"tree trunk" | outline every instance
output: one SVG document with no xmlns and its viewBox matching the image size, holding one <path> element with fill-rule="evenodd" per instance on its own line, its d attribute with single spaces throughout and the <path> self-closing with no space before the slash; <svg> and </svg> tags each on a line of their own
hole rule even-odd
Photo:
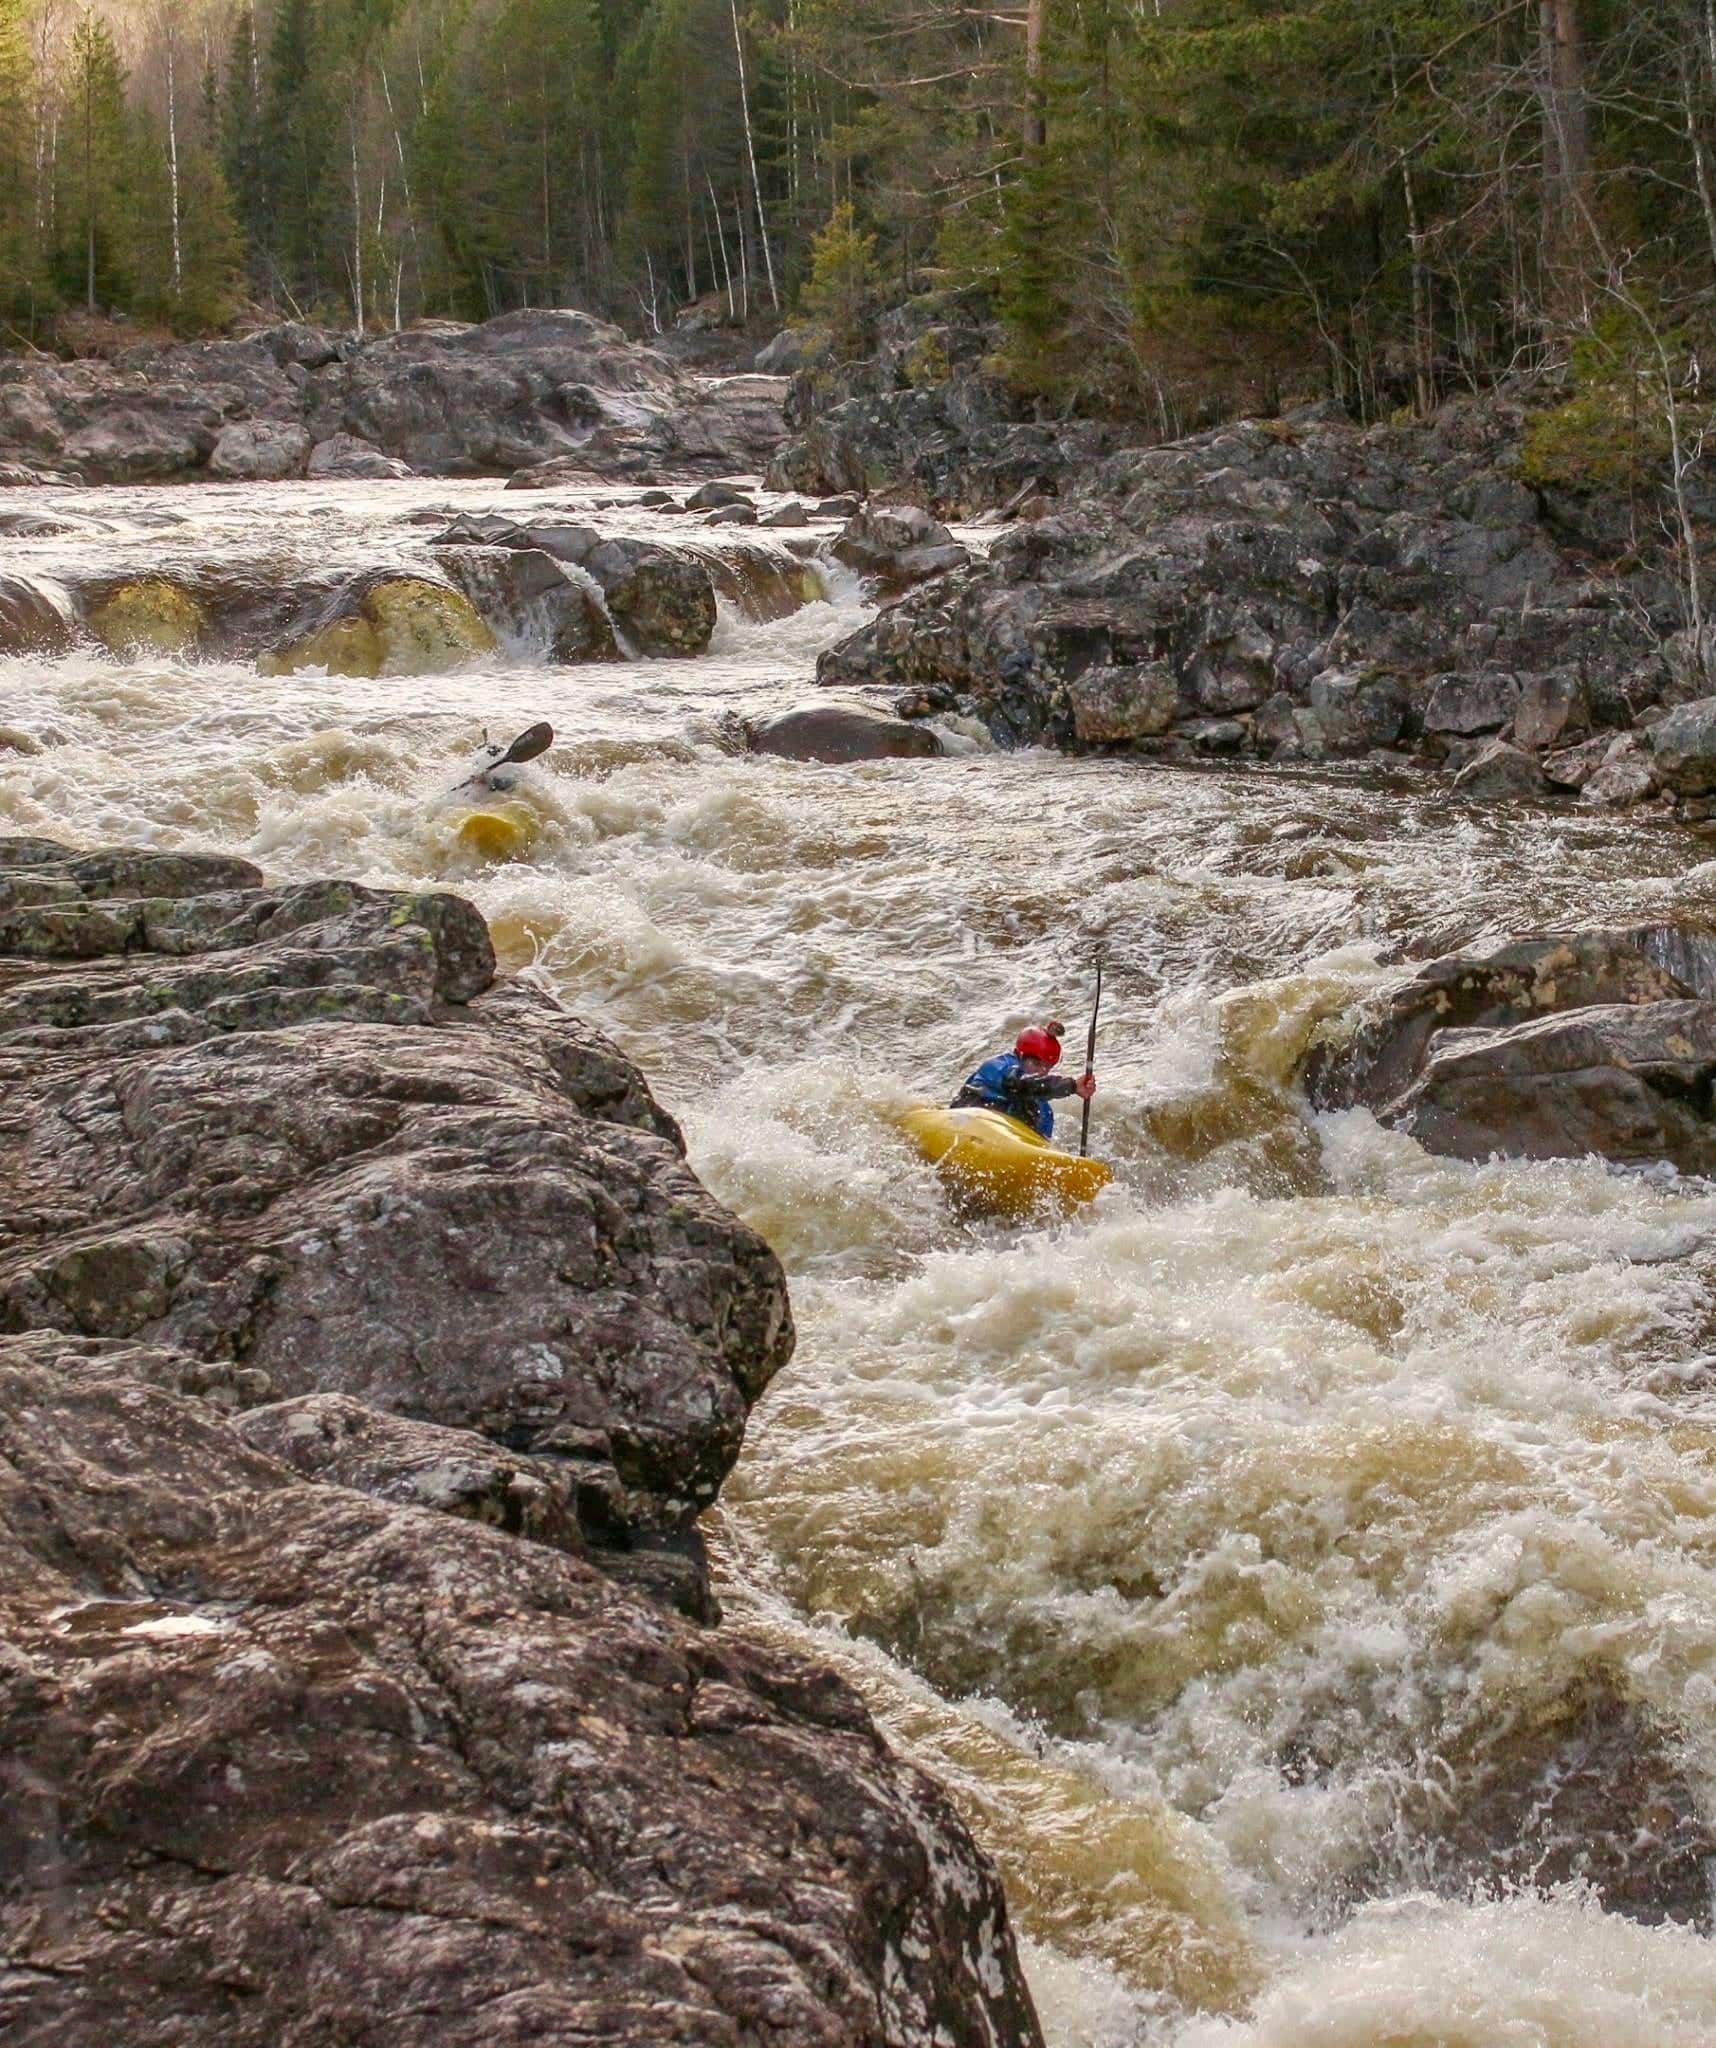
<svg viewBox="0 0 1716 2048">
<path fill-rule="evenodd" d="M 1589 124 L 1585 85 L 1584 49 L 1576 0 L 1540 0 L 1541 61 L 1544 79 L 1545 135 L 1545 173 L 1550 185 L 1550 202 L 1545 209 L 1551 249 L 1562 249 L 1577 230 L 1587 203 L 1589 178 Z"/>
<path fill-rule="evenodd" d="M 737 59 L 741 110 L 752 184 L 758 230 L 772 307 L 778 312 L 780 304 L 773 265 L 758 171 L 742 35 L 738 11 L 738 0 L 729 0 Z"/>
<path fill-rule="evenodd" d="M 176 299 L 183 294 L 183 270 L 176 95 L 176 30 L 170 20 L 166 25 L 166 43 L 165 48 L 167 85 L 168 148 L 173 288 Z"/>
<path fill-rule="evenodd" d="M 1027 100 L 1025 139 L 1028 150 L 1041 151 L 1046 141 L 1046 122 L 1042 84 L 1042 49 L 1046 0 L 1029 0 L 1026 22 L 1026 58 Z"/>
</svg>

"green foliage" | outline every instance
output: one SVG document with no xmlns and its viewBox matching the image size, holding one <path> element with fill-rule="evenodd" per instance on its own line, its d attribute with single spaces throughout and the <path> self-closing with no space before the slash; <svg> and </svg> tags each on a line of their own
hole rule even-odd
<svg viewBox="0 0 1716 2048">
<path fill-rule="evenodd" d="M 850 202 L 837 205 L 823 229 L 810 244 L 808 275 L 799 295 L 800 309 L 826 333 L 830 351 L 837 360 L 853 360 L 865 353 L 872 341 L 881 283 L 876 257 L 876 236 L 860 229 Z"/>
<path fill-rule="evenodd" d="M 1522 449 L 1522 475 L 1534 486 L 1586 492 L 1607 489 L 1638 493 L 1660 480 L 1672 454 L 1671 404 L 1680 410 L 1686 434 L 1709 428 L 1710 408 L 1696 400 L 1695 354 L 1684 331 L 1663 329 L 1654 310 L 1639 302 L 1605 308 L 1576 340 L 1570 352 L 1571 395 L 1558 405 L 1539 410 L 1530 420 Z"/>
</svg>

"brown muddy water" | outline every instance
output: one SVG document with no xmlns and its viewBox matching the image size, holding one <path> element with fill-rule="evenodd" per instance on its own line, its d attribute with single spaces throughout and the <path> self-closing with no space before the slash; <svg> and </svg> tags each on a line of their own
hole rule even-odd
<svg viewBox="0 0 1716 2048">
<path fill-rule="evenodd" d="M 1360 1113 L 1314 1118 L 1290 1086 L 1306 1036 L 1406 947 L 1567 924 L 1716 912 L 1716 864 L 1699 841 L 1651 823 L 1455 808 L 1439 790 L 998 755 L 962 731 L 948 760 L 825 768 L 732 754 L 723 721 L 804 701 L 818 650 L 859 621 L 862 594 L 836 574 L 823 601 L 770 623 L 729 602 L 708 658 L 549 670 L 526 647 L 460 672 L 367 682 L 98 655 L 0 664 L 0 720 L 40 749 L 0 753 L 0 831 L 245 852 L 275 875 L 456 887 L 482 905 L 511 967 L 547 979 L 645 1065 L 711 1186 L 767 1234 L 789 1267 L 801 1331 L 799 1357 L 761 1406 L 715 1530 L 730 1615 L 844 1668 L 901 1745 L 947 1781 L 1005 1870 L 1055 2048 L 1683 2048 L 1716 2042 L 1716 1949 L 1580 1861 L 1584 1836 L 1607 1828 L 1615 1867 L 1659 1853 L 1675 1796 L 1716 1819 L 1716 1189 L 1664 1173 L 1437 1161 Z M 335 562 L 421 564 L 432 505 L 581 513 L 597 526 L 712 547 L 769 544 L 567 494 L 504 498 L 493 484 L 42 493 L 27 504 L 97 528 L 0 546 L 0 567 L 35 572 L 207 564 L 282 583 Z M 1112 963 L 1094 1130 L 1119 1179 L 1090 1215 L 1036 1230 L 959 1223 L 887 1118 L 1047 1011 L 1080 1020 L 1097 942 Z M 467 850 L 446 794 L 486 725 L 503 737 L 547 716 L 561 741 L 521 785 L 526 845 L 502 863 Z M 1588 1731 L 1582 1804 L 1565 1805 L 1568 1725 Z"/>
</svg>

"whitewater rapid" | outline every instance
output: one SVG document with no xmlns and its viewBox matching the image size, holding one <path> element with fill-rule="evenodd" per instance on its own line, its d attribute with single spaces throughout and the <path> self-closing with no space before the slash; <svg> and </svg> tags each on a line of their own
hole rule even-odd
<svg viewBox="0 0 1716 2048">
<path fill-rule="evenodd" d="M 275 875 L 455 887 L 484 908 L 507 966 L 546 978 L 636 1057 L 686 1124 L 694 1166 L 786 1260 L 801 1334 L 797 1360 L 760 1407 L 713 1530 L 729 1615 L 841 1666 L 900 1743 L 948 1783 L 1005 1871 L 1050 2039 L 1062 2048 L 1689 2048 L 1716 2040 L 1716 1952 L 1704 1935 L 1607 1911 L 1574 1877 L 1539 1888 L 1485 1815 L 1567 1703 L 1668 1731 L 1672 1769 L 1716 1817 L 1716 1190 L 1666 1174 L 1435 1160 L 1361 1113 L 1313 1119 L 1290 1084 L 1308 1034 L 1407 954 L 1537 928 L 1716 913 L 1716 864 L 1701 841 L 1653 822 L 1452 807 L 1441 789 L 1002 755 L 957 731 L 949 759 L 824 768 L 734 753 L 730 721 L 806 701 L 817 653 L 862 617 L 860 592 L 834 575 L 825 601 L 768 623 L 729 603 L 705 659 L 547 670 L 525 648 L 457 673 L 368 682 L 96 655 L 1 663 L 0 832 L 245 852 Z M 1050 1011 L 1080 1029 L 1098 947 L 1110 963 L 1095 1133 L 1119 1180 L 1087 1218 L 1035 1230 L 958 1223 L 887 1117 Z M 224 561 L 251 577 L 423 561 L 433 507 L 522 509 L 490 484 L 52 493 L 32 502 L 99 529 L 0 544 L 0 567 Z M 523 781 L 529 842 L 506 862 L 473 851 L 446 794 L 485 727 L 504 738 L 546 716 L 561 742 Z M 685 544 L 691 524 L 567 491 L 522 507 Z"/>
</svg>

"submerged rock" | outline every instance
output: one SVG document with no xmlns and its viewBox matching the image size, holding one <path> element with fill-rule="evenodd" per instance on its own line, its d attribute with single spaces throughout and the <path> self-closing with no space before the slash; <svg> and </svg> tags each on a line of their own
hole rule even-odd
<svg viewBox="0 0 1716 2048">
<path fill-rule="evenodd" d="M 1484 954 L 1438 959 L 1399 987 L 1367 1001 L 1322 1036 L 1306 1065 L 1306 1090 L 1316 1108 L 1367 1107 L 1438 1154 L 1480 1161 L 1498 1154 L 1540 1159 L 1600 1156 L 1625 1165 L 1666 1161 L 1692 1173 L 1716 1171 L 1716 935 L 1691 926 L 1652 926 L 1634 932 L 1594 933 L 1513 943 Z"/>
<path fill-rule="evenodd" d="M 278 675 L 312 667 L 355 678 L 436 673 L 494 651 L 495 635 L 463 593 L 424 578 L 383 573 L 358 580 L 318 603 L 313 616 L 258 661 L 262 674 Z"/>
<path fill-rule="evenodd" d="M 820 705 L 788 711 L 753 729 L 748 737 L 752 750 L 793 760 L 832 763 L 889 758 L 923 758 L 939 756 L 943 751 L 939 738 L 928 727 L 857 707 Z"/>
</svg>

